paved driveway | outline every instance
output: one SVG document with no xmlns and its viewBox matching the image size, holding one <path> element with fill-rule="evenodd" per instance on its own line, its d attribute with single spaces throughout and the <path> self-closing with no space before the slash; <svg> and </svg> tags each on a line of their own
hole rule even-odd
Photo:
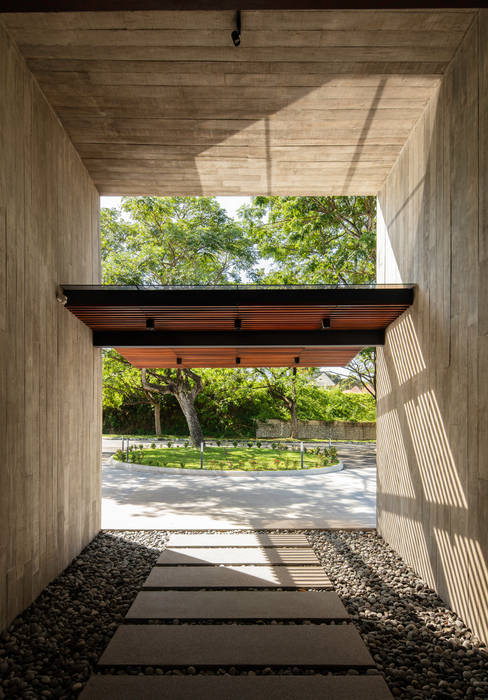
<svg viewBox="0 0 488 700">
<path fill-rule="evenodd" d="M 374 447 L 339 447 L 339 454 L 346 468 L 342 471 L 330 474 L 314 474 L 313 470 L 293 474 L 281 473 L 266 474 L 261 473 L 205 472 L 185 470 L 178 473 L 151 470 L 135 471 L 128 467 L 121 468 L 103 465 L 103 490 L 102 527 L 108 529 L 172 529 L 296 527 L 300 528 L 343 527 L 374 527 L 376 523 L 376 471 Z M 104 445 L 104 455 L 110 451 L 109 445 Z"/>
</svg>

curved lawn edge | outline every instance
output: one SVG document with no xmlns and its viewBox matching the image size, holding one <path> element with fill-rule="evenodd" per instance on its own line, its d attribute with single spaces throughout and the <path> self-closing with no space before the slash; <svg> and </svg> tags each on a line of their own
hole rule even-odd
<svg viewBox="0 0 488 700">
<path fill-rule="evenodd" d="M 204 475 L 205 473 L 210 474 L 217 475 L 221 474 L 226 476 L 236 474 L 240 476 L 245 474 L 252 475 L 271 475 L 275 476 L 294 475 L 304 475 L 305 473 L 322 474 L 335 473 L 343 470 L 345 465 L 340 461 L 334 465 L 326 467 L 313 468 L 293 470 L 239 470 L 235 469 L 231 470 L 223 470 L 188 468 L 161 467 L 116 461 L 111 456 L 105 463 L 105 464 L 130 471 L 150 471 L 154 472 L 175 474 L 188 473 Z"/>
</svg>

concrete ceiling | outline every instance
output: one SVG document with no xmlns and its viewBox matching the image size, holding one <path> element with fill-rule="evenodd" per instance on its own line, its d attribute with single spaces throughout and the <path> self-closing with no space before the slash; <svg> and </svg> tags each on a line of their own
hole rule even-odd
<svg viewBox="0 0 488 700">
<path fill-rule="evenodd" d="M 277 194 L 375 194 L 381 187 L 410 132 L 431 97 L 472 20 L 473 10 L 376 10 L 354 11 L 243 11 L 241 45 L 235 49 L 229 36 L 235 27 L 234 11 L 177 11 L 14 13 L 0 15 L 77 149 L 101 194 L 220 195 Z"/>
</svg>

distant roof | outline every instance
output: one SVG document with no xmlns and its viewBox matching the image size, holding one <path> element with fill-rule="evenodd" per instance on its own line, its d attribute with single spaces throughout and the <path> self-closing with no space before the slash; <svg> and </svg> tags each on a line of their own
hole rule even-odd
<svg viewBox="0 0 488 700">
<path fill-rule="evenodd" d="M 322 372 L 314 381 L 315 385 L 323 387 L 330 387 L 335 386 L 335 384 L 325 372 Z"/>
</svg>

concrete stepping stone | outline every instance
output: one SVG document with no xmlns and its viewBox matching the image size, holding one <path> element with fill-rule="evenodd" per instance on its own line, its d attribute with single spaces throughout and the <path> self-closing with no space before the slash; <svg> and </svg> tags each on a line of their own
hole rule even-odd
<svg viewBox="0 0 488 700">
<path fill-rule="evenodd" d="M 354 625 L 225 625 L 139 625 L 120 625 L 98 663 L 102 666 L 155 666 L 178 667 L 187 666 L 214 667 L 233 666 L 246 667 L 293 666 L 341 668 L 374 666 L 374 662 Z"/>
<path fill-rule="evenodd" d="M 242 676 L 233 677 L 225 676 L 214 676 L 153 677 L 121 675 L 98 675 L 91 677 L 85 689 L 80 696 L 80 700 L 154 700 L 154 698 L 167 698 L 173 700 L 310 700 L 322 698 L 329 700 L 392 700 L 392 696 L 382 676 L 258 676 L 254 677 Z"/>
<path fill-rule="evenodd" d="M 203 566 L 211 564 L 225 564 L 232 565 L 247 564 L 251 565 L 280 564 L 298 565 L 303 564 L 320 564 L 312 548 L 281 548 L 277 547 L 271 548 L 222 548 L 214 547 L 212 548 L 169 548 L 163 551 L 157 561 L 157 565 L 198 565 Z"/>
<path fill-rule="evenodd" d="M 194 534 L 172 534 L 169 538 L 168 546 L 180 548 L 187 547 L 273 547 L 305 547 L 310 546 L 306 537 L 302 534 L 248 533 L 217 533 L 215 534 L 198 533 Z"/>
<path fill-rule="evenodd" d="M 235 588 L 239 589 L 252 588 L 332 588 L 332 585 L 321 566 L 224 566 L 163 566 L 153 567 L 142 588 L 176 589 L 195 588 Z"/>
<path fill-rule="evenodd" d="M 314 592 L 266 591 L 145 591 L 139 593 L 125 617 L 129 620 L 139 620 L 158 619 L 162 620 L 179 619 L 201 619 L 230 620 L 285 619 L 344 620 L 350 616 L 336 593 L 331 591 Z"/>
</svg>

